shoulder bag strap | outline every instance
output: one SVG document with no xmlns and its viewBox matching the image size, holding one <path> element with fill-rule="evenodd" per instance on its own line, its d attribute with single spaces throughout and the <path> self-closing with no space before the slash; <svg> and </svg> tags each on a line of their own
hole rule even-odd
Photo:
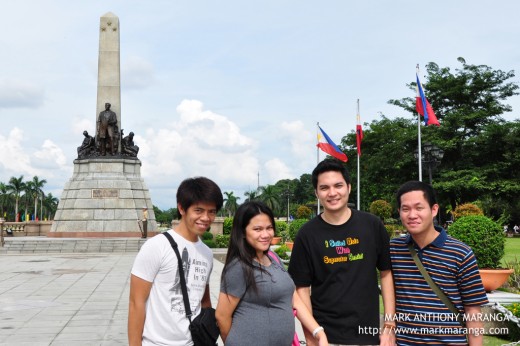
<svg viewBox="0 0 520 346">
<path fill-rule="evenodd" d="M 418 255 L 411 241 L 408 245 L 408 248 L 415 263 L 421 273 L 426 281 L 432 289 L 441 300 L 457 318 L 457 321 L 463 326 L 465 326 L 465 323 L 460 312 L 446 295 L 438 286 L 432 279 L 429 274 L 424 267 L 418 256 Z"/>
<path fill-rule="evenodd" d="M 182 262 L 177 243 L 175 241 L 171 235 L 167 232 L 162 232 L 170 242 L 171 246 L 175 253 L 178 260 L 178 267 L 180 278 L 181 287 L 185 308 L 185 312 L 188 319 L 191 325 L 191 318 L 192 314 L 190 306 L 188 294 L 187 289 Z"/>
<path fill-rule="evenodd" d="M 278 258 L 273 251 L 269 250 L 268 249 L 268 254 L 270 258 L 271 258 L 279 264 L 280 264 L 280 260 L 279 262 Z"/>
</svg>

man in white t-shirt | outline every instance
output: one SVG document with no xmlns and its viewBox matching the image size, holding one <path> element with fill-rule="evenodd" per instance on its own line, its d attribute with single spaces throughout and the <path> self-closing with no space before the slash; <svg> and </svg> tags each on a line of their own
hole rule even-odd
<svg viewBox="0 0 520 346">
<path fill-rule="evenodd" d="M 180 282 L 178 260 L 167 238 L 161 234 L 150 239 L 143 245 L 136 258 L 131 273 L 128 324 L 128 333 L 129 345 L 193 345 L 189 327 L 189 321 L 186 316 Z M 199 238 L 210 226 L 223 204 L 222 192 L 214 182 L 203 177 L 185 179 L 179 187 L 177 193 L 177 205 L 180 222 L 176 228 L 168 231 L 177 243 L 181 256 L 193 319 L 198 315 L 202 307 L 211 307 L 209 280 L 213 265 L 212 251 Z"/>
</svg>

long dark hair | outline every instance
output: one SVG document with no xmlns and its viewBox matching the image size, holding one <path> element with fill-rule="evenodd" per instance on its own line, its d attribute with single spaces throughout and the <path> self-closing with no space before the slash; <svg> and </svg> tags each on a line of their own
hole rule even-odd
<svg viewBox="0 0 520 346">
<path fill-rule="evenodd" d="M 251 201 L 243 204 L 239 207 L 234 216 L 229 245 L 222 274 L 222 283 L 226 285 L 225 275 L 228 266 L 234 259 L 238 259 L 244 270 L 245 276 L 245 280 L 247 289 L 252 289 L 257 293 L 257 288 L 254 276 L 254 270 L 260 270 L 264 273 L 270 274 L 265 269 L 254 265 L 253 261 L 257 251 L 246 241 L 246 228 L 252 218 L 260 214 L 264 214 L 268 216 L 272 224 L 274 232 L 276 226 L 272 210 L 263 203 L 258 201 Z M 268 250 L 263 253 L 267 254 Z"/>
</svg>

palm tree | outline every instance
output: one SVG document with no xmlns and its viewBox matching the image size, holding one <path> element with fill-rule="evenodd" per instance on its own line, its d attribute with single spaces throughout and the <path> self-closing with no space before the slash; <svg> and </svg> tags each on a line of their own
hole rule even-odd
<svg viewBox="0 0 520 346">
<path fill-rule="evenodd" d="M 259 199 L 266 204 L 269 208 L 275 212 L 277 211 L 280 205 L 280 196 L 273 185 L 266 185 L 268 186 L 264 186 L 260 187 L 260 194 Z"/>
<path fill-rule="evenodd" d="M 252 190 L 250 191 L 244 193 L 244 194 L 247 198 L 246 197 L 245 202 L 254 201 L 254 200 L 258 200 L 259 198 L 258 190 Z"/>
<path fill-rule="evenodd" d="M 238 208 L 238 200 L 241 198 L 239 197 L 234 196 L 234 192 L 226 192 L 222 193 L 226 196 L 224 199 L 225 205 L 224 203 L 224 208 L 228 213 L 228 217 L 231 217 L 235 213 Z"/>
<path fill-rule="evenodd" d="M 19 203 L 22 192 L 24 192 L 26 184 L 23 180 L 23 176 L 22 174 L 19 178 L 13 177 L 11 177 L 7 186 L 7 190 L 14 196 L 15 200 L 15 221 L 20 221 L 18 218 L 18 211 Z"/>
<path fill-rule="evenodd" d="M 51 192 L 45 196 L 45 197 L 43 201 L 43 206 L 45 209 L 46 213 L 48 216 L 48 220 L 52 220 L 55 213 L 57 209 L 59 201 L 58 198 L 54 197 Z"/>
<path fill-rule="evenodd" d="M 1 213 L 0 217 L 4 217 L 5 210 L 9 202 L 10 198 L 9 192 L 6 185 L 2 182 L 0 182 L 0 213 Z"/>
<path fill-rule="evenodd" d="M 48 182 L 45 179 L 41 180 L 36 176 L 34 176 L 32 180 L 28 182 L 27 183 L 28 191 L 34 200 L 34 219 L 36 220 L 37 214 L 38 208 L 37 210 L 37 205 L 38 199 L 40 196 L 44 196 L 43 186 Z"/>
</svg>

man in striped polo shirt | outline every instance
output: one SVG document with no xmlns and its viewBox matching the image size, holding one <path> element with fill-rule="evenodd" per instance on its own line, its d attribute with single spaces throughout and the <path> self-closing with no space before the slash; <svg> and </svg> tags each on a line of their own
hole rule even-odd
<svg viewBox="0 0 520 346">
<path fill-rule="evenodd" d="M 481 306 L 488 303 L 487 297 L 483 287 L 474 255 L 470 247 L 448 235 L 443 228 L 434 226 L 433 221 L 439 209 L 433 188 L 428 184 L 417 181 L 409 181 L 401 186 L 397 193 L 397 203 L 402 223 L 410 234 L 405 237 L 391 239 L 390 248 L 395 287 L 396 301 L 397 341 L 398 345 L 413 345 L 422 344 L 435 345 L 458 344 L 483 345 L 483 321 L 481 315 Z M 418 256 L 429 275 L 455 306 L 463 318 L 464 326 L 457 320 L 457 316 L 443 303 L 426 281 L 415 264 L 408 246 L 411 242 Z"/>
</svg>

